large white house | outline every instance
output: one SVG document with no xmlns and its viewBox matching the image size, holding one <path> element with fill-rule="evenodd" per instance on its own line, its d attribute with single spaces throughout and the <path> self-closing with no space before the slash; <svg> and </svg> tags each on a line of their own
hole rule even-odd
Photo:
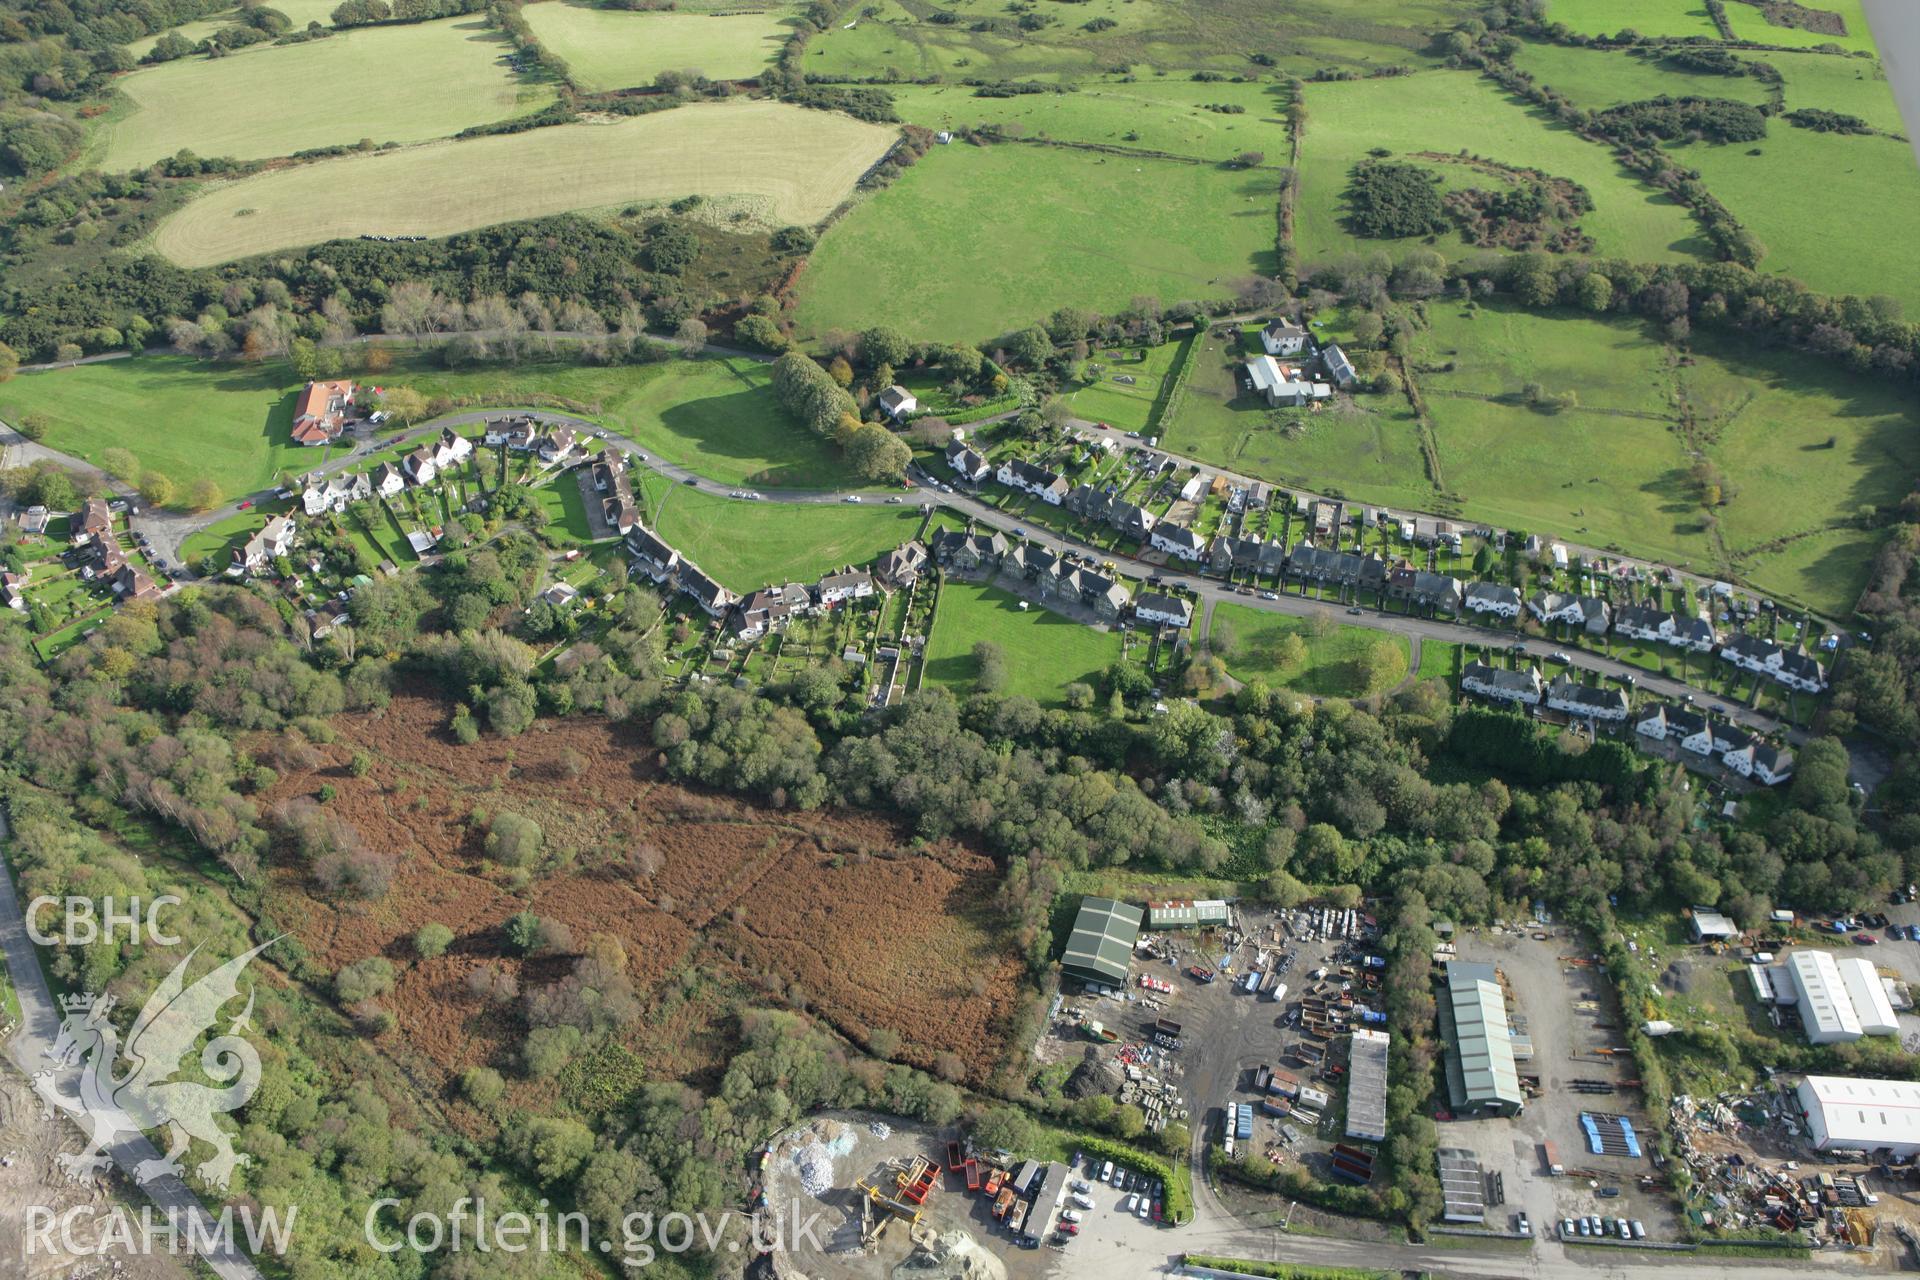
<svg viewBox="0 0 1920 1280">
<path fill-rule="evenodd" d="M 1563 671 L 1548 685 L 1547 704 L 1550 708 L 1580 718 L 1617 722 L 1626 720 L 1630 707 L 1629 700 L 1624 690 L 1585 685 Z"/>
<path fill-rule="evenodd" d="M 1008 459 L 1002 463 L 995 477 L 1002 484 L 1034 495 L 1051 505 L 1060 505 L 1071 488 L 1066 481 L 1054 472 L 1021 459 Z"/>
<path fill-rule="evenodd" d="M 1544 687 L 1538 670 L 1530 666 L 1517 671 L 1498 668 L 1475 660 L 1464 667 L 1461 680 L 1461 689 L 1493 700 L 1537 706 L 1544 696 Z"/>
<path fill-rule="evenodd" d="M 1634 639 L 1682 648 L 1695 652 L 1710 652 L 1718 638 L 1710 623 L 1701 618 L 1687 618 L 1679 614 L 1645 606 L 1628 606 L 1616 611 L 1613 627 L 1617 633 Z"/>
<path fill-rule="evenodd" d="M 1796 690 L 1813 693 L 1822 692 L 1827 686 L 1825 669 L 1798 646 L 1789 649 L 1770 639 L 1740 633 L 1728 640 L 1720 650 L 1721 658 L 1746 671 L 1767 676 Z"/>
<path fill-rule="evenodd" d="M 1474 582 L 1466 586 L 1463 597 L 1464 607 L 1471 612 L 1508 619 L 1517 617 L 1521 608 L 1521 597 L 1517 589 L 1506 585 L 1484 582 Z"/>
<path fill-rule="evenodd" d="M 1153 592 L 1141 594 L 1134 602 L 1135 618 L 1141 622 L 1185 628 L 1190 624 L 1192 603 L 1183 597 L 1171 596 Z"/>
<path fill-rule="evenodd" d="M 1294 356 L 1301 352 L 1308 339 L 1308 331 L 1303 327 L 1285 319 L 1277 319 L 1266 326 L 1261 332 L 1261 340 L 1264 351 L 1271 356 Z"/>
<path fill-rule="evenodd" d="M 1190 561 L 1199 561 L 1205 553 L 1205 543 L 1191 528 L 1168 521 L 1162 521 L 1154 527 L 1150 535 L 1150 545 L 1173 556 Z"/>
</svg>

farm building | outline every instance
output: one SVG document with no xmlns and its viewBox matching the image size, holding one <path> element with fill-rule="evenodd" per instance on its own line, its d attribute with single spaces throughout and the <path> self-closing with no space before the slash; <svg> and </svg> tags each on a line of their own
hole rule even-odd
<svg viewBox="0 0 1920 1280">
<path fill-rule="evenodd" d="M 1873 963 L 1861 957 L 1845 957 L 1836 962 L 1842 984 L 1852 1005 L 1863 1035 L 1892 1035 L 1898 1032 L 1898 1019 L 1884 983 Z"/>
<path fill-rule="evenodd" d="M 1357 1027 L 1352 1034 L 1349 1074 L 1346 1137 L 1381 1142 L 1386 1139 L 1386 1106 L 1390 1036 L 1386 1033 Z"/>
<path fill-rule="evenodd" d="M 1695 907 L 1690 918 L 1690 932 L 1693 941 L 1700 942 L 1732 940 L 1738 936 L 1739 930 L 1735 924 L 1716 911 Z"/>
<path fill-rule="evenodd" d="M 1223 927 L 1230 923 L 1228 903 L 1221 900 L 1168 900 L 1146 904 L 1148 930 L 1159 931 L 1183 928 Z"/>
<path fill-rule="evenodd" d="M 1449 961 L 1445 973 L 1446 990 L 1438 1003 L 1438 1020 L 1446 1043 L 1445 1062 L 1451 1105 L 1456 1112 L 1479 1115 L 1517 1115 L 1524 1107 L 1524 1096 L 1518 1076 L 1504 996 L 1492 965 Z"/>
<path fill-rule="evenodd" d="M 1920 1153 L 1920 1083 L 1839 1077 L 1809 1076 L 1799 1084 L 1797 1095 L 1816 1149 L 1886 1152 L 1894 1159 L 1904 1159 Z"/>
<path fill-rule="evenodd" d="M 1443 1191 L 1443 1219 L 1451 1223 L 1484 1223 L 1486 1210 L 1486 1177 L 1476 1155 L 1470 1150 L 1459 1148 L 1441 1148 L 1437 1154 L 1440 1179 Z"/>
<path fill-rule="evenodd" d="M 1129 965 L 1142 921 L 1141 909 L 1111 899 L 1087 897 L 1081 903 L 1072 932 L 1061 961 L 1062 973 L 1085 983 L 1119 988 L 1125 985 Z"/>
</svg>

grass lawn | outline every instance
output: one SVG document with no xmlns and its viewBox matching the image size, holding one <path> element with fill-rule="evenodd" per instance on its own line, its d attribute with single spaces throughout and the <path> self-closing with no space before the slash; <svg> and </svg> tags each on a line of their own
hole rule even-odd
<svg viewBox="0 0 1920 1280">
<path fill-rule="evenodd" d="M 1776 119 L 1768 123 L 1768 137 L 1756 143 L 1719 146 L 1698 143 L 1671 149 L 1681 164 L 1699 169 L 1709 188 L 1767 248 L 1760 270 L 1793 276 L 1820 293 L 1891 294 L 1911 311 L 1920 310 L 1920 274 L 1913 271 L 1909 246 L 1920 242 L 1920 170 L 1907 143 L 1886 137 L 1819 134 Z"/>
<path fill-rule="evenodd" d="M 255 509 L 235 514 L 198 531 L 182 541 L 180 551 L 183 563 L 188 567 L 197 570 L 202 560 L 210 554 L 223 553 L 242 542 L 263 526 L 270 513 Z"/>
<path fill-rule="evenodd" d="M 303 448 L 290 442 L 294 381 L 283 365 L 207 364 L 183 357 L 149 356 L 18 376 L 0 386 L 0 416 L 14 421 L 21 412 L 37 412 L 49 422 L 45 445 L 101 465 L 105 451 L 116 446 L 130 451 L 145 468 L 169 475 L 181 492 L 195 478 L 210 476 L 230 499 L 266 486 L 284 470 L 305 470 L 323 460 L 328 450 Z"/>
<path fill-rule="evenodd" d="M 212 188 L 163 221 L 152 236 L 155 249 L 184 266 L 203 266 L 279 249 L 370 233 L 439 236 L 505 221 L 699 195 L 731 200 L 769 226 L 816 223 L 841 202 L 858 178 L 892 146 L 898 131 L 839 115 L 770 101 L 743 99 L 690 106 L 607 124 L 581 123 L 384 153 L 349 156 L 266 173 Z"/>
<path fill-rule="evenodd" d="M 922 517 L 915 506 L 828 503 L 801 505 L 736 501 L 709 495 L 650 476 L 644 482 L 650 526 L 665 540 L 727 587 L 740 593 L 788 580 L 808 582 L 845 564 L 863 565 L 916 534 Z"/>
<path fill-rule="evenodd" d="M 566 60 L 572 81 L 585 91 L 596 92 L 650 85 L 663 70 L 695 70 L 713 79 L 735 80 L 756 76 L 777 53 L 789 29 L 779 9 L 717 16 L 703 13 L 635 12 L 590 7 L 566 1 L 525 5 L 523 15 L 541 45 Z"/>
<path fill-rule="evenodd" d="M 1437 679 L 1451 684 L 1457 677 L 1460 668 L 1464 661 L 1462 645 L 1426 639 L 1422 642 L 1420 662 L 1414 674 L 1418 680 Z"/>
<path fill-rule="evenodd" d="M 1457 72 L 1434 72 L 1410 76 L 1309 85 L 1305 94 L 1310 117 L 1303 145 L 1295 232 L 1304 262 L 1358 252 L 1413 248 L 1424 240 L 1392 242 L 1357 238 L 1344 225 L 1344 202 L 1351 169 L 1373 149 L 1385 148 L 1401 159 L 1422 152 L 1451 155 L 1463 149 L 1501 164 L 1533 167 L 1584 185 L 1596 206 L 1579 223 L 1596 240 L 1596 253 L 1646 261 L 1682 259 L 1706 248 L 1685 208 L 1639 182 L 1607 153 L 1478 76 Z M 1452 188 L 1487 184 L 1491 180 L 1464 166 L 1421 160 Z M 1476 251 L 1458 233 L 1440 236 L 1433 248 L 1456 258 Z"/>
<path fill-rule="evenodd" d="M 1718 38 L 1718 31 L 1701 0 L 1548 0 L 1547 21 L 1562 23 L 1574 31 L 1592 35 L 1612 35 L 1628 27 L 1646 36 L 1699 37 L 1711 40 Z"/>
<path fill-rule="evenodd" d="M 802 334 L 887 323 L 922 339 L 980 340 L 1035 322 L 1063 304 L 1114 311 L 1140 293 L 1187 299 L 1225 297 L 1235 277 L 1274 271 L 1277 188 L 1274 173 L 1114 156 L 1012 143 L 992 147 L 938 146 L 891 186 L 867 199 L 825 233 L 800 283 L 796 321 Z"/>
<path fill-rule="evenodd" d="M 904 121 L 938 130 L 994 124 L 1021 136 L 1129 147 L 1217 161 L 1229 160 L 1246 151 L 1261 150 L 1271 164 L 1286 162 L 1285 89 L 1271 82 L 1204 83 L 1182 80 L 1084 83 L 1075 93 L 980 97 L 972 87 L 956 84 L 892 87 L 897 111 Z M 1208 103 L 1240 106 L 1242 115 L 1207 110 Z"/>
<path fill-rule="evenodd" d="M 568 472 L 553 476 L 548 482 L 535 490 L 535 495 L 549 519 L 547 531 L 561 541 L 585 544 L 593 540 L 592 528 L 576 475 Z"/>
<path fill-rule="evenodd" d="M 1407 676 L 1411 653 L 1407 639 L 1371 629 L 1287 616 L 1223 602 L 1215 606 L 1212 627 L 1217 637 L 1224 622 L 1234 637 L 1233 651 L 1224 658 L 1229 673 L 1243 682 L 1262 680 L 1270 686 L 1323 697 L 1359 697 L 1387 691 Z M 1369 689 L 1361 669 L 1361 656 L 1376 644 L 1386 646 L 1398 659 L 1386 663 Z M 1284 667 L 1279 647 L 1288 635 L 1298 635 L 1307 650 L 1304 662 L 1292 669 Z"/>
<path fill-rule="evenodd" d="M 548 364 L 464 371 L 426 370 L 397 379 L 425 394 L 475 398 L 489 405 L 508 406 L 530 403 L 531 394 L 557 396 L 590 407 L 590 415 L 637 442 L 646 452 L 682 465 L 717 483 L 757 487 L 840 488 L 853 483 L 834 446 L 800 427 L 780 409 L 772 394 L 767 364 L 744 358 L 707 358 L 634 366 L 601 367 Z"/>
<path fill-rule="evenodd" d="M 1892 132 L 1906 132 L 1890 85 L 1878 60 L 1837 57 L 1812 53 L 1796 54 L 1770 53 L 1760 56 L 1780 70 L 1785 78 L 1785 104 L 1788 111 L 1808 107 L 1823 108 L 1861 117 L 1872 126 Z"/>
<path fill-rule="evenodd" d="M 363 28 L 311 42 L 216 59 L 190 57 L 132 73 L 116 82 L 128 105 L 105 116 L 88 149 L 88 162 L 108 172 L 136 168 L 189 148 L 200 155 L 253 159 L 288 155 L 307 148 L 360 142 L 416 142 L 449 135 L 466 127 L 533 111 L 552 98 L 551 88 L 524 85 L 502 59 L 512 49 L 502 33 L 488 29 L 477 15 L 432 22 Z"/>
<path fill-rule="evenodd" d="M 1124 430 L 1145 430 L 1150 424 L 1151 412 L 1183 346 L 1177 342 L 1150 348 L 1098 349 L 1089 360 L 1103 367 L 1094 379 L 1064 394 L 1076 416 L 1106 423 Z"/>
<path fill-rule="evenodd" d="M 974 690 L 979 665 L 972 655 L 973 646 L 983 640 L 997 645 L 1005 656 L 1006 683 L 999 693 L 1029 696 L 1046 706 L 1064 706 L 1064 687 L 1071 682 L 1095 683 L 1100 672 L 1122 657 L 1122 641 L 1116 632 L 1095 630 L 1035 605 L 1023 610 L 1017 596 L 998 588 L 951 580 L 942 585 L 938 608 L 927 647 L 923 683 L 948 687 L 962 696 Z"/>
</svg>

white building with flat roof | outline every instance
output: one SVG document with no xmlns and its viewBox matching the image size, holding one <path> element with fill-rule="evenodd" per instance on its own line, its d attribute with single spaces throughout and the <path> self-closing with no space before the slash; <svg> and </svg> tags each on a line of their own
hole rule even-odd
<svg viewBox="0 0 1920 1280">
<path fill-rule="evenodd" d="M 1863 1035 L 1892 1035 L 1898 1032 L 1898 1019 L 1882 979 L 1872 962 L 1860 957 L 1847 957 L 1838 960 L 1837 965 L 1844 988 L 1851 1002 Z"/>
<path fill-rule="evenodd" d="M 1897 1160 L 1920 1153 L 1920 1083 L 1840 1077 L 1808 1076 L 1800 1083 L 1797 1093 L 1816 1149 L 1885 1152 Z"/>
<path fill-rule="evenodd" d="M 1832 954 L 1822 951 L 1805 950 L 1792 953 L 1786 965 L 1804 1028 L 1810 1043 L 1825 1044 L 1857 1040 L 1864 1033 Z"/>
</svg>

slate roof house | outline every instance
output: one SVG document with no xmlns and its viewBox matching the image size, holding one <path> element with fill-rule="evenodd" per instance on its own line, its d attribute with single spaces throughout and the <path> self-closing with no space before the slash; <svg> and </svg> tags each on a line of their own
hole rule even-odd
<svg viewBox="0 0 1920 1280">
<path fill-rule="evenodd" d="M 1524 670 L 1514 671 L 1494 667 L 1482 662 L 1474 661 L 1462 668 L 1461 689 L 1495 700 L 1537 706 L 1544 696 L 1544 687 L 1538 670 L 1530 666 Z"/>
<path fill-rule="evenodd" d="M 1134 614 L 1137 619 L 1147 623 L 1185 628 L 1191 624 L 1192 602 L 1183 597 L 1170 596 L 1155 592 L 1145 592 L 1134 601 Z"/>
<path fill-rule="evenodd" d="M 270 518 L 264 526 L 233 551 L 236 567 L 243 571 L 256 571 L 264 567 L 272 560 L 290 551 L 294 541 L 296 530 L 294 522 L 290 517 L 282 515 Z"/>
<path fill-rule="evenodd" d="M 1272 321 L 1261 331 L 1261 340 L 1264 351 L 1271 356 L 1290 356 L 1299 354 L 1306 343 L 1309 335 L 1305 328 L 1283 318 Z"/>
<path fill-rule="evenodd" d="M 1200 537 L 1191 528 L 1168 521 L 1161 521 L 1150 533 L 1150 542 L 1153 547 L 1175 557 L 1189 561 L 1198 561 L 1203 557 L 1205 546 Z"/>
<path fill-rule="evenodd" d="M 112 533 L 113 515 L 108 503 L 104 498 L 94 497 L 86 499 L 71 521 L 72 541 L 77 545 L 84 545 L 93 540 L 108 537 Z"/>
<path fill-rule="evenodd" d="M 681 561 L 678 551 L 665 542 L 642 524 L 637 524 L 626 534 L 626 542 L 636 568 L 657 585 L 678 572 Z"/>
<path fill-rule="evenodd" d="M 1387 592 L 1391 597 L 1407 601 L 1412 606 L 1429 609 L 1444 609 L 1455 614 L 1459 611 L 1464 593 L 1460 579 L 1417 569 L 1403 563 L 1387 574 Z"/>
<path fill-rule="evenodd" d="M 1626 606 L 1616 611 L 1613 625 L 1616 632 L 1634 639 L 1671 645 L 1697 652 L 1709 652 L 1718 638 L 1711 624 L 1701 618 L 1689 618 L 1679 614 L 1645 606 Z"/>
<path fill-rule="evenodd" d="M 407 454 L 402 461 L 402 468 L 410 479 L 417 485 L 425 485 L 431 483 L 437 475 L 437 468 L 431 448 L 423 446 Z"/>
<path fill-rule="evenodd" d="M 715 618 L 724 616 L 738 601 L 738 597 L 690 562 L 682 559 L 678 578 L 679 588 L 695 599 L 704 612 Z"/>
<path fill-rule="evenodd" d="M 967 533 L 955 530 L 944 530 L 934 536 L 932 550 L 936 561 L 947 567 L 970 570 L 997 568 L 1007 552 L 1007 541 L 999 532 L 983 533 Z"/>
<path fill-rule="evenodd" d="M 1288 553 L 1286 567 L 1288 575 L 1303 582 L 1352 588 L 1379 590 L 1386 585 L 1388 577 L 1387 565 L 1378 555 L 1367 555 L 1317 548 L 1309 541 L 1301 541 Z"/>
<path fill-rule="evenodd" d="M 1002 463 L 995 477 L 1002 484 L 1035 495 L 1051 505 L 1061 505 L 1070 489 L 1066 481 L 1054 472 L 1021 459 L 1010 459 Z"/>
<path fill-rule="evenodd" d="M 327 477 L 309 476 L 301 497 L 304 515 L 313 516 L 328 511 L 343 512 L 349 504 L 367 499 L 372 495 L 372 484 L 363 472 L 346 472 Z"/>
<path fill-rule="evenodd" d="M 1463 599 L 1464 607 L 1471 612 L 1511 619 L 1517 617 L 1521 608 L 1521 598 L 1517 589 L 1506 585 L 1484 582 L 1474 582 L 1465 587 Z"/>
<path fill-rule="evenodd" d="M 949 468 L 957 475 L 970 483 L 978 484 L 991 473 L 991 467 L 986 458 L 959 439 L 955 439 L 947 446 L 946 457 Z"/>
<path fill-rule="evenodd" d="M 871 575 L 866 569 L 848 569 L 821 578 L 816 586 L 815 595 L 821 607 L 830 609 L 844 602 L 872 597 L 874 593 L 874 583 Z"/>
<path fill-rule="evenodd" d="M 404 474 L 399 467 L 390 462 L 385 462 L 375 469 L 370 482 L 373 493 L 381 497 L 389 498 L 401 492 L 405 486 Z"/>
<path fill-rule="evenodd" d="M 903 386 L 894 383 L 881 392 L 877 399 L 878 406 L 882 413 L 897 423 L 918 409 L 917 398 Z"/>
<path fill-rule="evenodd" d="M 1320 360 L 1323 372 L 1335 385 L 1344 390 L 1353 386 L 1357 379 L 1357 372 L 1351 361 L 1337 344 L 1329 344 L 1321 349 Z"/>
<path fill-rule="evenodd" d="M 1582 627 L 1588 634 L 1601 635 L 1608 630 L 1611 619 L 1610 608 L 1604 600 L 1590 596 L 1577 596 L 1545 591 L 1536 593 L 1528 599 L 1527 609 L 1543 623 L 1556 622 Z"/>
<path fill-rule="evenodd" d="M 1577 717 L 1615 722 L 1624 721 L 1629 713 L 1629 700 L 1624 690 L 1587 686 L 1563 672 L 1554 678 L 1547 690 L 1547 706 Z"/>
<path fill-rule="evenodd" d="M 890 588 L 904 588 L 913 584 L 928 565 L 929 554 L 925 545 L 916 540 L 911 540 L 883 555 L 875 566 L 875 576 L 883 586 Z"/>
</svg>

